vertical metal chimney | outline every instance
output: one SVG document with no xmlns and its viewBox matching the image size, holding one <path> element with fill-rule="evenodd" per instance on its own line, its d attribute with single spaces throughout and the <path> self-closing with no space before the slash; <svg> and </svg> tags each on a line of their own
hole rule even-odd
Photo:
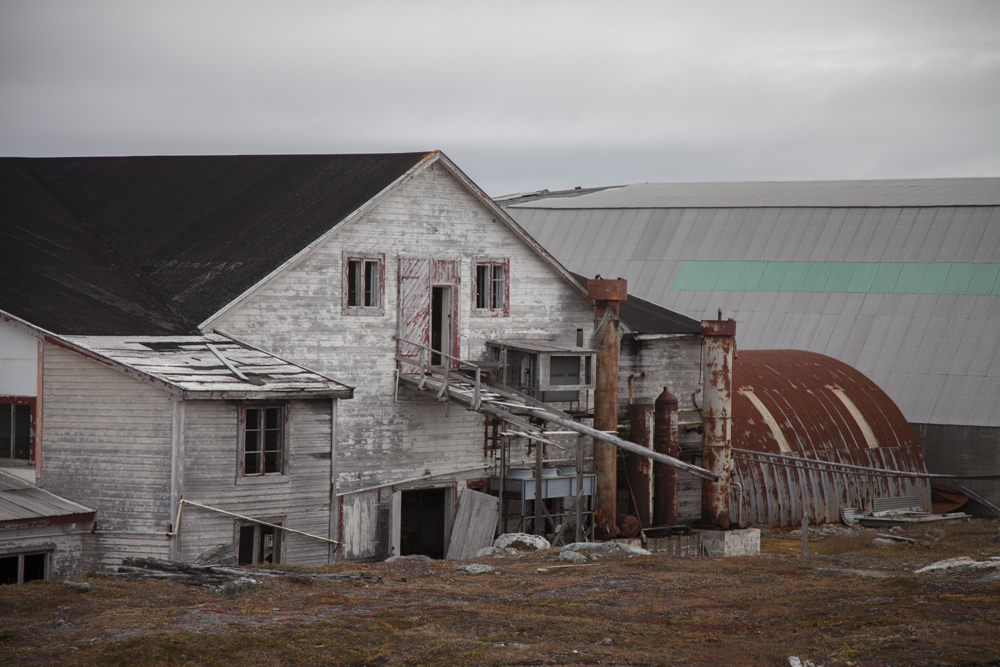
<svg viewBox="0 0 1000 667">
<path fill-rule="evenodd" d="M 593 279 L 588 281 L 588 298 L 595 301 L 595 323 L 600 340 L 597 347 L 594 417 L 593 425 L 596 430 L 615 432 L 617 428 L 617 403 L 619 356 L 619 302 L 627 299 L 627 281 L 623 279 L 611 280 Z M 616 519 L 617 472 L 616 461 L 616 449 L 613 445 L 602 442 L 593 442 L 594 469 L 596 476 L 595 510 L 594 515 L 596 537 L 605 539 L 617 536 Z"/>
<path fill-rule="evenodd" d="M 706 527 L 729 529 L 730 479 L 733 466 L 731 436 L 732 398 L 732 370 L 735 342 L 735 320 L 702 320 L 704 379 L 703 434 L 702 466 L 719 476 L 719 482 L 702 481 L 702 524 Z"/>
<path fill-rule="evenodd" d="M 678 421 L 678 400 L 666 387 L 654 403 L 654 451 L 676 458 L 679 452 Z M 677 468 L 657 463 L 654 467 L 654 500 L 653 525 L 659 526 L 668 525 L 677 525 Z"/>
<path fill-rule="evenodd" d="M 652 527 L 652 467 L 653 463 L 651 459 L 633 454 L 628 454 L 627 473 L 630 491 L 633 497 L 637 518 L 642 529 Z M 652 448 L 653 405 L 648 403 L 634 403 L 629 405 L 630 440 L 636 444 L 648 448 Z"/>
</svg>

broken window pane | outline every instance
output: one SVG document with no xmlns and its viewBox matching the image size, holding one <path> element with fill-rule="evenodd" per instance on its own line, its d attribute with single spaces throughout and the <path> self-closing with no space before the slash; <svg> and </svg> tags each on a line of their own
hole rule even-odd
<svg viewBox="0 0 1000 667">
<path fill-rule="evenodd" d="M 14 410 L 14 431 L 13 435 L 14 443 L 14 454 L 13 458 L 23 460 L 31 460 L 31 406 L 20 404 L 13 406 Z"/>
<path fill-rule="evenodd" d="M 484 262 L 476 265 L 476 309 L 482 310 L 499 311 L 504 310 L 507 287 L 507 279 L 504 262 Z"/>
<path fill-rule="evenodd" d="M 383 287 L 381 282 L 382 268 L 382 259 L 347 259 L 346 292 L 346 306 L 350 308 L 381 308 L 382 292 Z"/>
</svg>

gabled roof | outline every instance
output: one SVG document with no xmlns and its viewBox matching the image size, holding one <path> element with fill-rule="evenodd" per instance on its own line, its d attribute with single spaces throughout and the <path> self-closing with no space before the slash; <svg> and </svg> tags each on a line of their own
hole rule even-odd
<svg viewBox="0 0 1000 667">
<path fill-rule="evenodd" d="M 629 332 L 635 334 L 700 334 L 701 328 L 700 322 L 691 318 L 635 296 L 629 292 L 627 300 L 619 303 L 619 318 Z M 579 284 L 586 287 L 589 279 L 574 273 L 573 275 Z"/>
<path fill-rule="evenodd" d="M 69 523 L 78 523 L 89 522 L 93 520 L 96 510 L 54 494 L 14 475 L 0 471 L 0 530 L 11 530 Z"/>
<path fill-rule="evenodd" d="M 252 287 L 428 157 L 426 153 L 374 155 L 196 156 L 45 158 L 0 158 L 0 246 L 11 250 L 0 264 L 0 309 L 56 333 L 72 335 L 176 334 L 197 333 L 198 325 Z"/>
<path fill-rule="evenodd" d="M 430 165 L 440 164 L 577 290 L 586 293 L 565 269 L 442 153 L 346 155 L 93 157 L 87 158 L 0 158 L 0 246 L 15 249 L 0 266 L 0 310 L 60 335 L 171 335 L 200 333 L 286 269 L 307 257 L 322 241 L 370 211 L 380 199 Z"/>
</svg>

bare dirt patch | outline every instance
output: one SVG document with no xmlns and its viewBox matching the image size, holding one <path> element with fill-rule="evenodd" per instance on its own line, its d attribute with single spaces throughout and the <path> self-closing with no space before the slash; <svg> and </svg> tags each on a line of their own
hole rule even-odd
<svg viewBox="0 0 1000 667">
<path fill-rule="evenodd" d="M 1000 665 L 1000 581 L 988 579 L 1000 568 L 960 568 L 917 574 L 916 569 L 945 558 L 967 555 L 981 562 L 1000 555 L 999 522 L 975 520 L 934 527 L 944 533 L 924 535 L 925 527 L 902 533 L 921 542 L 872 547 L 873 532 L 833 535 L 810 541 L 811 555 L 801 556 L 801 536 L 775 532 L 762 541 L 763 556 L 723 559 L 603 554 L 582 566 L 560 569 L 557 550 L 482 560 L 499 572 L 471 576 L 454 571 L 457 562 L 400 560 L 393 563 L 347 564 L 313 570 L 317 572 L 363 572 L 377 577 L 374 582 L 321 580 L 309 576 L 308 568 L 285 566 L 286 573 L 229 599 L 210 589 L 171 582 L 126 581 L 93 572 L 82 579 L 93 587 L 85 593 L 53 581 L 0 587 L 0 653 L 3 664 L 20 665 L 377 665 L 787 665 L 790 654 L 821 665 Z"/>
</svg>

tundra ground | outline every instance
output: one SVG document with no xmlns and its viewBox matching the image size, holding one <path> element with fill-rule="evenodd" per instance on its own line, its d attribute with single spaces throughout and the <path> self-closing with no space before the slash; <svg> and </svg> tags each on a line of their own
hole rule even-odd
<svg viewBox="0 0 1000 667">
<path fill-rule="evenodd" d="M 762 556 L 724 559 L 601 554 L 582 565 L 561 568 L 557 550 L 477 560 L 497 568 L 495 573 L 468 575 L 454 571 L 459 562 L 402 560 L 391 563 L 347 564 L 317 569 L 280 565 L 284 573 L 233 597 L 222 597 L 213 589 L 170 582 L 128 581 L 96 572 L 77 579 L 91 584 L 85 593 L 55 581 L 0 587 L 0 663 L 7 665 L 237 665 L 241 667 L 291 665 L 774 665 L 786 665 L 792 655 L 819 665 L 1000 665 L 1000 567 L 956 568 L 916 574 L 918 568 L 950 557 L 967 556 L 982 562 L 999 557 L 998 521 L 970 520 L 908 530 L 900 533 L 921 542 L 873 546 L 874 531 L 857 531 L 810 541 L 811 555 L 801 556 L 801 538 L 778 531 L 762 540 Z M 317 572 L 368 572 L 376 583 L 319 580 L 308 575 Z"/>
</svg>

